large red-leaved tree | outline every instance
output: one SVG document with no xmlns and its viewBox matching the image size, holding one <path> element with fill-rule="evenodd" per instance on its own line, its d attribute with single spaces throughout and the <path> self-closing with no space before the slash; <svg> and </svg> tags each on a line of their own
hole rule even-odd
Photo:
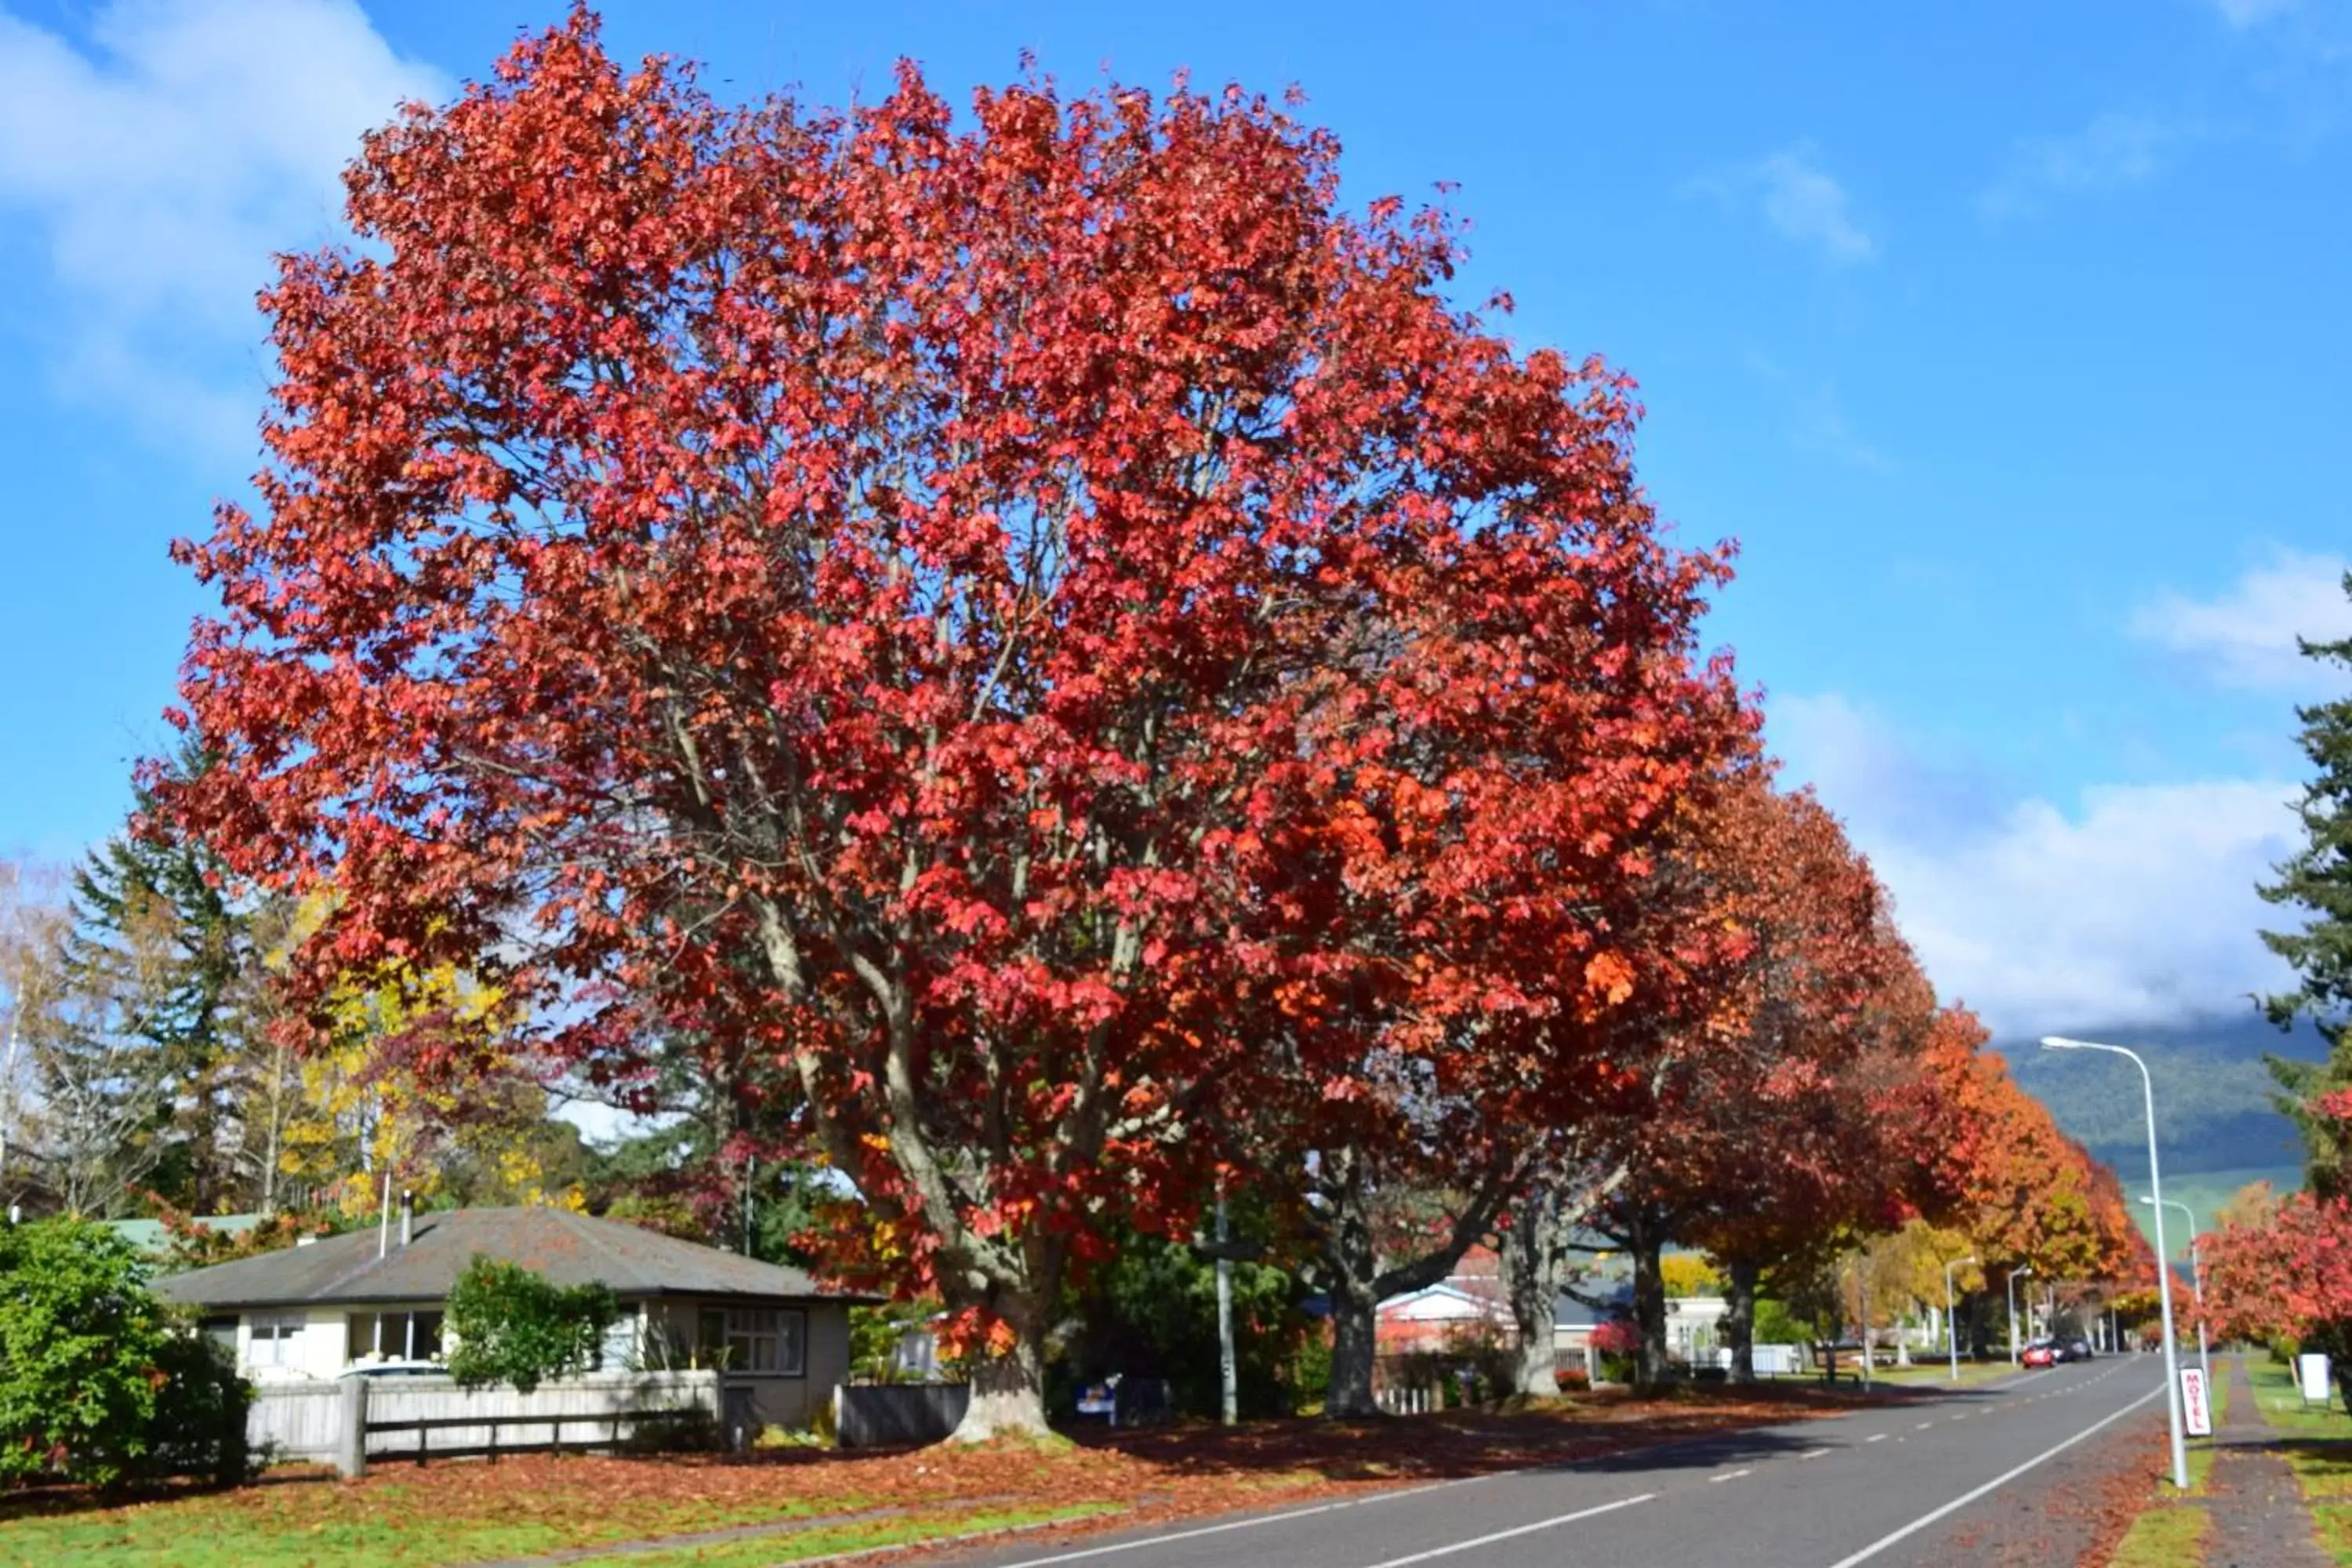
<svg viewBox="0 0 2352 1568">
<path fill-rule="evenodd" d="M 1513 351 L 1442 298 L 1457 246 L 1440 217 L 1339 208 L 1334 142 L 1255 97 L 1108 89 L 1071 100 L 1039 81 L 978 95 L 963 126 L 908 67 L 884 100 L 847 114 L 719 106 L 665 61 L 619 68 L 586 13 L 512 51 L 490 81 L 373 135 L 347 179 L 357 248 L 293 256 L 263 300 L 280 367 L 257 512 L 223 508 L 209 539 L 179 550 L 226 606 L 194 629 L 184 715 L 221 761 L 170 802 L 254 878 L 339 895 L 297 969 L 315 980 L 381 958 L 495 952 L 559 1060 L 625 1085 L 655 1026 L 788 1063 L 804 1091 L 806 1131 L 907 1250 L 906 1264 L 987 1337 L 967 1433 L 1039 1425 L 1045 1313 L 1102 1213 L 1199 1189 L 1202 1107 L 1248 1075 L 1267 976 L 1360 972 L 1380 1002 L 1350 1038 L 1461 1043 L 1466 1019 L 1516 1002 L 1411 971 L 1412 927 L 1368 934 L 1381 887 L 1358 879 L 1344 911 L 1290 908 L 1265 859 L 1302 804 L 1323 840 L 1388 833 L 1377 874 L 1402 889 L 1464 844 L 1507 860 L 1511 822 L 1579 838 L 1585 867 L 1659 798 L 1696 597 L 1720 563 L 1664 547 L 1630 479 L 1627 390 L 1601 369 Z M 1469 864 L 1411 921 L 1475 914 L 1493 931 L 1528 887 Z M 1565 751 L 1591 760 L 1547 793 L 1515 761 Z M 1556 921 L 1553 948 L 1604 982 Z"/>
</svg>

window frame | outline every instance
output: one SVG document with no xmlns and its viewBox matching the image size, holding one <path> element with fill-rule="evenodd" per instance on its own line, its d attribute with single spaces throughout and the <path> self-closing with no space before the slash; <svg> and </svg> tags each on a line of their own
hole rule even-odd
<svg viewBox="0 0 2352 1568">
<path fill-rule="evenodd" d="M 735 1306 L 708 1301 L 698 1304 L 696 1321 L 697 1343 L 707 1352 L 724 1350 L 726 1373 L 747 1375 L 803 1379 L 806 1374 L 808 1328 L 805 1308 L 773 1306 Z M 766 1364 L 761 1364 L 764 1345 Z"/>
</svg>

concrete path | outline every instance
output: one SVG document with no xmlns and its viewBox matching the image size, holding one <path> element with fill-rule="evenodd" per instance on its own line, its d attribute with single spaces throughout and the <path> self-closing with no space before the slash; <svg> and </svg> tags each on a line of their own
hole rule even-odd
<svg viewBox="0 0 2352 1568">
<path fill-rule="evenodd" d="M 2216 1451 L 2208 1488 L 2212 1529 L 2208 1540 L 2206 1568 L 2331 1568 L 2332 1559 L 2315 1543 L 2313 1516 L 2292 1468 L 2274 1448 L 2278 1435 L 2263 1417 L 2240 1357 L 2228 1359 L 2224 1374 L 2229 1389 L 2226 1415 L 2215 1430 Z"/>
</svg>

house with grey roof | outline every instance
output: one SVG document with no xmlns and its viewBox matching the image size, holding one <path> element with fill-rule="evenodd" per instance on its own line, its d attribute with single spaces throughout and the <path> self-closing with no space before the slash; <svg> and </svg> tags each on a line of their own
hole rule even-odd
<svg viewBox="0 0 2352 1568">
<path fill-rule="evenodd" d="M 603 1370 L 706 1367 L 718 1369 L 729 1418 L 797 1426 L 825 1404 L 849 1371 L 848 1309 L 879 1298 L 827 1289 L 803 1272 L 630 1226 L 556 1208 L 506 1206 L 403 1215 L 396 1229 L 373 1227 L 163 1278 L 157 1290 L 201 1310 L 205 1329 L 232 1349 L 240 1370 L 260 1384 L 329 1380 L 401 1362 L 436 1363 L 445 1354 L 445 1304 L 458 1275 L 478 1254 L 526 1267 L 559 1285 L 604 1284 L 619 1298 L 623 1312 L 609 1328 L 600 1356 Z"/>
</svg>

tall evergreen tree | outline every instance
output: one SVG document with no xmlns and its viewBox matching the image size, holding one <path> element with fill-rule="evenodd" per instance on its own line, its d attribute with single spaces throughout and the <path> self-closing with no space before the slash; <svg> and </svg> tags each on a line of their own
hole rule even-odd
<svg viewBox="0 0 2352 1568">
<path fill-rule="evenodd" d="M 151 783 L 142 781 L 126 828 L 89 857 L 73 877 L 71 927 L 61 952 L 66 983 L 88 1003 L 53 1034 L 51 1068 L 75 1079 L 78 1097 L 107 1102 L 108 1121 L 135 1121 L 140 1178 L 187 1210 L 201 1214 L 250 1204 L 259 1187 L 258 1153 L 248 1150 L 255 1071 L 269 1059 L 257 1016 L 264 973 L 255 910 L 236 901 L 218 859 L 205 843 L 174 830 L 155 806 Z M 167 764 L 167 775 L 190 779 L 209 764 L 192 744 Z"/>
<path fill-rule="evenodd" d="M 2277 1106 L 2298 1123 L 2309 1152 L 2309 1184 L 2325 1195 L 2343 1195 L 2348 1151 L 2338 1124 L 2307 1110 L 2314 1098 L 2331 1089 L 2352 1087 L 2352 694 L 2297 710 L 2303 750 L 2317 770 L 2296 809 L 2306 838 L 2303 847 L 2275 868 L 2278 879 L 2258 889 L 2264 900 L 2305 911 L 2300 931 L 2262 932 L 2264 943 L 2295 968 L 2299 982 L 2294 989 L 2260 1000 L 2266 1016 L 2283 1029 L 2308 1016 L 2330 1047 L 2324 1065 L 2270 1058 L 2271 1070 L 2282 1087 Z M 2298 639 L 2304 655 L 2340 668 L 2352 669 L 2352 638 L 2319 643 Z M 2352 596 L 2352 573 L 2343 585 Z"/>
</svg>

